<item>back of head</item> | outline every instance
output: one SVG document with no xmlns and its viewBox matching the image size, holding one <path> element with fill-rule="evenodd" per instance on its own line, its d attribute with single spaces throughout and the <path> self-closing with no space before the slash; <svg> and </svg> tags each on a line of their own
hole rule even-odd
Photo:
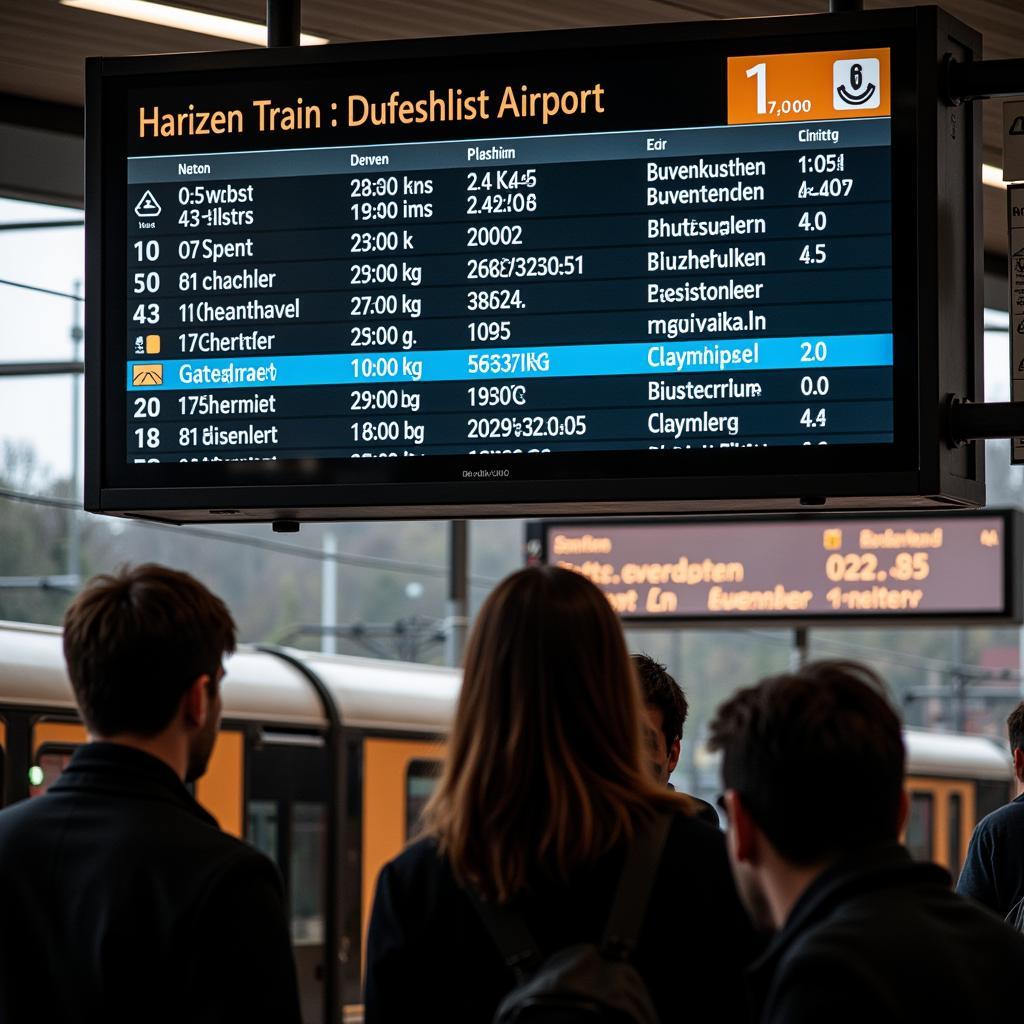
<svg viewBox="0 0 1024 1024">
<path fill-rule="evenodd" d="M 1016 706 L 1007 719 L 1007 730 L 1011 753 L 1019 749 L 1024 750 L 1024 701 Z"/>
<path fill-rule="evenodd" d="M 449 741 L 445 772 L 424 816 L 428 831 L 436 836 L 458 877 L 498 900 L 507 900 L 539 873 L 564 880 L 579 865 L 593 860 L 632 834 L 637 824 L 658 806 L 688 806 L 653 783 L 644 767 L 639 693 L 619 623 L 601 591 L 579 574 L 553 567 L 534 567 L 517 572 L 498 585 L 482 606 L 468 643 L 462 688 Z"/>
<path fill-rule="evenodd" d="M 64 654 L 76 699 L 89 732 L 101 738 L 120 735 L 155 736 L 171 723 L 188 688 L 204 673 L 217 680 L 222 656 L 235 650 L 235 625 L 225 604 L 189 574 L 152 563 L 92 578 L 68 608 L 64 620 Z"/>
<path fill-rule="evenodd" d="M 636 654 L 631 657 L 640 683 L 641 695 L 644 703 L 660 711 L 662 715 L 663 730 L 667 746 L 671 746 L 674 741 L 681 739 L 688 712 L 688 703 L 680 686 L 664 665 L 645 654 Z"/>
<path fill-rule="evenodd" d="M 720 707 L 711 726 L 711 748 L 723 751 L 723 784 L 738 794 L 745 808 L 781 856 L 798 865 L 818 864 L 869 844 L 898 839 L 905 757 L 900 723 L 887 698 L 883 681 L 868 667 L 849 661 L 818 661 L 795 672 L 768 678 L 738 693 Z"/>
</svg>

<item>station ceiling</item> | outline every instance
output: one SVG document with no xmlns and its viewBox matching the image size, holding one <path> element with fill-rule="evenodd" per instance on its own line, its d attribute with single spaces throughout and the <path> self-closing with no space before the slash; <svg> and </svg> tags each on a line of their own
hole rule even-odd
<svg viewBox="0 0 1024 1024">
<path fill-rule="evenodd" d="M 302 29 L 341 42 L 725 18 L 812 13 L 827 9 L 827 0 L 343 0 L 304 0 Z M 37 127 L 72 128 L 79 122 L 76 109 L 83 104 L 83 61 L 88 56 L 238 48 L 243 44 L 62 6 L 55 0 L 6 0 L 0 4 L 0 121 L 6 111 L 19 110 L 19 120 L 34 119 Z M 943 6 L 983 34 L 987 58 L 1024 57 L 1024 0 L 948 0 Z M 1005 200 L 1003 192 L 986 187 L 986 251 L 991 259 L 1005 253 Z M 261 22 L 265 14 L 264 0 L 188 0 L 184 6 Z M 1001 164 L 1001 102 L 984 103 L 984 161 L 997 166 Z M 868 8 L 913 5 L 897 0 L 888 4 L 867 3 Z"/>
</svg>

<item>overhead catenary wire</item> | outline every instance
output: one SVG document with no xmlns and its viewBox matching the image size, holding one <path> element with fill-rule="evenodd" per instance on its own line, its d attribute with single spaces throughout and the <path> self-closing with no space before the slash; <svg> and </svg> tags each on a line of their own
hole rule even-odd
<svg viewBox="0 0 1024 1024">
<path fill-rule="evenodd" d="M 1011 669 L 998 669 L 977 664 L 957 663 L 951 660 L 889 650 L 854 641 L 846 642 L 821 637 L 815 633 L 813 640 L 813 647 L 831 649 L 838 654 L 855 655 L 861 658 L 868 658 L 895 668 L 910 668 L 947 674 L 954 672 L 969 674 L 980 679 L 991 680 L 1021 681 L 1023 674 Z M 790 647 L 793 642 L 788 635 L 777 635 L 753 629 L 739 630 L 751 638 Z"/>
<path fill-rule="evenodd" d="M 61 228 L 84 227 L 84 220 L 71 220 L 31 221 L 0 223 L 0 232 L 29 230 L 34 231 L 48 229 Z"/>
<path fill-rule="evenodd" d="M 30 284 L 8 280 L 9 279 L 0 279 L 0 285 L 3 285 L 33 292 L 62 298 L 80 302 L 85 301 L 83 296 Z"/>
<path fill-rule="evenodd" d="M 199 527 L 184 526 L 132 519 L 131 525 L 171 531 L 198 539 L 219 541 L 320 562 L 329 559 L 351 567 L 446 578 L 447 571 L 445 567 L 374 556 L 362 556 L 343 553 L 329 554 L 320 549 L 260 538 L 242 536 Z M 1024 679 L 1024 673 L 972 664 L 956 665 L 950 660 L 888 650 L 857 642 L 835 641 L 815 635 L 814 646 L 874 660 L 891 667 L 929 670 L 948 674 L 952 670 L 976 674 L 978 678 L 1017 681 Z M 84 511 L 79 503 L 71 499 L 35 494 L 0 487 L 0 499 L 46 507 Z M 787 633 L 777 634 L 761 630 L 738 628 L 735 632 L 752 639 L 788 646 L 793 642 Z M 500 581 L 497 577 L 470 575 L 471 585 L 488 589 Z"/>
<path fill-rule="evenodd" d="M 328 559 L 352 567 L 443 578 L 447 578 L 447 569 L 443 566 L 375 556 L 367 556 L 343 553 L 329 554 L 320 549 L 284 542 L 221 532 L 217 530 L 191 526 L 179 526 L 141 519 L 131 519 L 132 526 L 172 531 L 179 535 L 236 544 L 252 548 L 322 562 Z M 61 509 L 82 510 L 81 504 L 71 499 L 27 493 L 0 487 L 0 499 Z M 499 581 L 495 576 L 471 575 L 470 582 L 475 586 L 490 588 Z"/>
</svg>

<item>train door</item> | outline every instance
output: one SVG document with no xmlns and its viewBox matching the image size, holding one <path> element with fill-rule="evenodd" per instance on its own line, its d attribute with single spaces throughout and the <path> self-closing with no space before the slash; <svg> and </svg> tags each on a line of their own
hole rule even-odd
<svg viewBox="0 0 1024 1024">
<path fill-rule="evenodd" d="M 362 887 L 362 918 L 363 950 L 377 878 L 384 864 L 398 854 L 416 832 L 420 813 L 435 784 L 444 754 L 444 745 L 434 741 L 368 737 L 364 742 L 363 780 Z"/>
<path fill-rule="evenodd" d="M 906 786 L 910 804 L 905 836 L 906 846 L 915 859 L 932 861 L 946 867 L 956 879 L 962 866 L 976 815 L 974 785 L 971 781 L 921 778 L 908 778 Z"/>
<path fill-rule="evenodd" d="M 323 1024 L 324 1015 L 325 903 L 326 848 L 328 819 L 327 782 L 330 766 L 324 738 L 309 734 L 287 734 L 264 730 L 254 735 L 246 759 L 245 828 L 247 840 L 278 863 L 285 885 L 293 946 L 298 974 L 304 1024 Z"/>
</svg>

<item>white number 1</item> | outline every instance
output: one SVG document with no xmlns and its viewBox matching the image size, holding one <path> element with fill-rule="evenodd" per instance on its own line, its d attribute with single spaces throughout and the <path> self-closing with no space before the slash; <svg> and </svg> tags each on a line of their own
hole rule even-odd
<svg viewBox="0 0 1024 1024">
<path fill-rule="evenodd" d="M 746 71 L 746 78 L 757 77 L 757 114 L 762 115 L 767 113 L 766 82 L 766 64 L 762 62 L 750 68 Z"/>
</svg>

